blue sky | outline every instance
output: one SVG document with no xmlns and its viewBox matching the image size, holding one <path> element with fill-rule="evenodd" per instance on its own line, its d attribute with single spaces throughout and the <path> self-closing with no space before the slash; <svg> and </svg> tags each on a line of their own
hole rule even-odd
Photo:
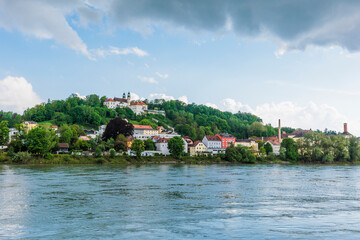
<svg viewBox="0 0 360 240">
<path fill-rule="evenodd" d="M 20 0 L 0 0 L 0 109 L 21 112 L 25 109 L 47 99 L 63 99 L 75 92 L 85 95 L 94 93 L 110 97 L 121 96 L 124 91 L 131 91 L 134 97 L 178 99 L 191 103 L 206 104 L 223 110 L 251 112 L 263 118 L 264 122 L 275 124 L 280 117 L 284 125 L 305 128 L 342 130 L 343 123 L 348 122 L 350 132 L 360 135 L 360 114 L 355 107 L 360 94 L 359 69 L 360 30 L 360 3 L 353 1 L 291 1 L 279 0 L 275 1 L 257 0 L 253 1 L 213 0 L 208 1 L 172 0 L 105 1 L 79 0 L 70 1 Z"/>
</svg>

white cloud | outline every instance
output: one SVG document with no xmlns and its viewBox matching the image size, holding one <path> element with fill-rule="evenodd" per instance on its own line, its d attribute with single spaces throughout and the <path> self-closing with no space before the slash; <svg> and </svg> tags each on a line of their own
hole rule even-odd
<svg viewBox="0 0 360 240">
<path fill-rule="evenodd" d="M 217 105 L 212 103 L 206 103 L 205 106 L 210 107 L 215 109 L 219 109 Z"/>
<path fill-rule="evenodd" d="M 302 104 L 297 104 L 291 101 L 287 101 L 276 103 L 264 103 L 253 108 L 248 105 L 238 102 L 233 99 L 228 98 L 221 101 L 219 105 L 219 109 L 225 111 L 230 111 L 236 114 L 238 111 L 245 112 L 249 112 L 263 119 L 263 123 L 270 123 L 276 127 L 278 123 L 278 119 L 282 119 L 282 125 L 296 128 L 311 129 L 315 130 L 318 129 L 323 130 L 326 128 L 338 131 L 343 131 L 342 127 L 344 122 L 348 122 L 352 129 L 351 133 L 360 135 L 360 132 L 355 129 L 360 129 L 360 123 L 348 118 L 342 114 L 335 108 L 326 104 L 317 104 L 313 102 L 310 102 Z M 210 103 L 205 104 L 208 106 L 217 108 L 217 105 Z"/>
<path fill-rule="evenodd" d="M 178 100 L 184 102 L 186 104 L 188 104 L 188 100 L 187 96 L 182 96 L 178 98 Z"/>
<path fill-rule="evenodd" d="M 170 76 L 167 74 L 162 74 L 158 72 L 154 73 L 159 77 L 163 79 L 166 79 Z"/>
<path fill-rule="evenodd" d="M 0 109 L 7 111 L 13 111 L 21 113 L 28 108 L 40 103 L 41 103 L 41 99 L 33 90 L 32 86 L 26 79 L 22 77 L 17 77 L 9 76 L 0 81 Z"/>
<path fill-rule="evenodd" d="M 138 76 L 138 79 L 143 82 L 154 84 L 158 84 L 158 81 L 156 80 L 152 77 Z"/>
<path fill-rule="evenodd" d="M 68 23 L 65 16 L 70 13 L 75 5 L 75 1 L 70 8 L 55 6 L 52 1 L 35 1 L 19 0 L 15 1 L 11 0 L 0 0 L 0 27 L 4 28 L 8 30 L 17 29 L 23 34 L 33 36 L 40 39 L 53 39 L 59 43 L 64 45 L 83 54 L 92 59 L 91 55 L 88 50 L 87 46 L 81 39 Z"/>
<path fill-rule="evenodd" d="M 187 103 L 189 102 L 187 96 L 182 96 L 176 99 L 175 97 L 166 95 L 167 94 L 159 93 L 153 93 L 149 95 L 149 99 L 151 100 L 158 99 L 163 99 L 167 101 L 174 100 L 178 100 L 184 102 L 185 104 L 189 104 Z"/>
<path fill-rule="evenodd" d="M 137 47 L 133 47 L 120 49 L 116 47 L 110 46 L 107 50 L 103 49 L 97 49 L 91 50 L 93 54 L 101 57 L 105 57 L 111 55 L 135 55 L 141 57 L 148 56 L 148 53 L 145 51 Z"/>
</svg>

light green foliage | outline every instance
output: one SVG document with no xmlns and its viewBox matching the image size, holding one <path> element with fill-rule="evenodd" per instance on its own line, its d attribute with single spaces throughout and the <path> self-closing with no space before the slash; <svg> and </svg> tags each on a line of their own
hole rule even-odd
<svg viewBox="0 0 360 240">
<path fill-rule="evenodd" d="M 240 145 L 236 147 L 232 145 L 226 149 L 224 159 L 227 161 L 231 162 L 248 163 L 254 163 L 256 162 L 256 158 L 247 147 L 243 146 Z"/>
<path fill-rule="evenodd" d="M 25 163 L 29 162 L 31 158 L 31 154 L 27 152 L 19 152 L 13 155 L 15 156 L 12 157 L 12 161 L 15 163 Z"/>
<path fill-rule="evenodd" d="M 149 125 L 154 129 L 155 129 L 159 126 L 152 120 L 148 119 L 145 119 L 141 120 L 139 124 L 142 125 Z"/>
<path fill-rule="evenodd" d="M 266 133 L 267 129 L 262 125 L 263 124 L 259 122 L 255 122 L 253 123 L 249 126 L 248 131 L 249 136 L 254 136 L 261 137 L 265 135 L 266 135 Z"/>
<path fill-rule="evenodd" d="M 2 145 L 8 142 L 9 140 L 9 133 L 8 122 L 6 121 L 1 121 L 0 124 L 0 145 Z"/>
<path fill-rule="evenodd" d="M 172 138 L 168 141 L 168 147 L 170 154 L 176 158 L 180 159 L 181 156 L 184 150 L 184 142 L 182 138 L 178 136 L 176 136 Z"/>
<path fill-rule="evenodd" d="M 115 149 L 111 148 L 109 151 L 110 157 L 113 158 L 116 156 L 116 152 Z"/>
<path fill-rule="evenodd" d="M 358 140 L 354 137 L 351 137 L 349 141 L 349 148 L 348 146 L 349 152 L 349 157 L 351 162 L 356 162 L 360 160 L 360 157 L 359 144 Z"/>
<path fill-rule="evenodd" d="M 145 146 L 143 141 L 138 139 L 135 139 L 131 146 L 131 150 L 136 152 L 137 159 L 141 157 L 141 153 L 145 150 Z"/>
</svg>

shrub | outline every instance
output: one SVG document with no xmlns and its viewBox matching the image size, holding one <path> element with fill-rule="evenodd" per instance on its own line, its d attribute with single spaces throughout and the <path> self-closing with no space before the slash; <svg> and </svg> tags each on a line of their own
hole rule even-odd
<svg viewBox="0 0 360 240">
<path fill-rule="evenodd" d="M 95 158 L 99 158 L 102 154 L 102 151 L 100 147 L 99 146 L 95 149 L 94 156 Z"/>
<path fill-rule="evenodd" d="M 29 162 L 29 161 L 31 158 L 31 154 L 27 152 L 19 152 L 13 155 L 15 156 L 12 157 L 12 161 L 15 163 L 25 163 Z"/>
<path fill-rule="evenodd" d="M 46 153 L 44 157 L 45 159 L 49 160 L 53 159 L 53 155 L 50 153 Z"/>
<path fill-rule="evenodd" d="M 109 151 L 111 159 L 112 157 L 113 159 L 116 155 L 116 153 L 115 149 L 111 148 Z"/>
</svg>

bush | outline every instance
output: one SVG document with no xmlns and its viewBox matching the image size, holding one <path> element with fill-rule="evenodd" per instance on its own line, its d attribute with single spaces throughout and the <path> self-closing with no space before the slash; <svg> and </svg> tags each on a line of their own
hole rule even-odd
<svg viewBox="0 0 360 240">
<path fill-rule="evenodd" d="M 94 156 L 95 158 L 99 158 L 102 154 L 102 151 L 100 147 L 99 146 L 95 149 Z"/>
<path fill-rule="evenodd" d="M 7 161 L 6 155 L 4 154 L 0 154 L 0 162 L 3 162 Z"/>
<path fill-rule="evenodd" d="M 103 164 L 107 162 L 107 160 L 103 158 L 98 158 L 96 161 L 96 163 L 101 164 Z"/>
<path fill-rule="evenodd" d="M 111 159 L 112 157 L 113 159 L 116 155 L 116 153 L 115 149 L 111 148 L 109 151 Z"/>
<path fill-rule="evenodd" d="M 27 152 L 19 152 L 13 155 L 15 156 L 12 157 L 12 161 L 15 163 L 25 163 L 29 162 L 31 158 L 31 154 Z"/>
<path fill-rule="evenodd" d="M 63 159 L 65 162 L 69 162 L 71 158 L 70 157 L 69 155 L 63 155 Z"/>
<path fill-rule="evenodd" d="M 53 155 L 50 153 L 46 153 L 44 157 L 44 158 L 48 160 L 52 160 L 53 159 Z"/>
</svg>

